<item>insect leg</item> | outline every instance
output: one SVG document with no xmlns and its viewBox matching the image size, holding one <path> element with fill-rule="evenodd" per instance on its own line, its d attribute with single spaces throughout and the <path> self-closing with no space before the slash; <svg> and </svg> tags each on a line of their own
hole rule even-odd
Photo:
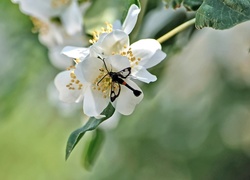
<svg viewBox="0 0 250 180">
<path fill-rule="evenodd" d="M 98 86 L 101 81 L 108 75 L 108 73 L 105 75 L 98 81 L 97 86 Z"/>
</svg>

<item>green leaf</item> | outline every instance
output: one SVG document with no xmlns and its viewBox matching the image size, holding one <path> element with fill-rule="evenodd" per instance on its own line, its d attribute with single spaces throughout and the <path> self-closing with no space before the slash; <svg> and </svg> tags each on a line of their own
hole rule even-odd
<svg viewBox="0 0 250 180">
<path fill-rule="evenodd" d="M 102 28 L 100 27 L 105 27 L 105 22 L 113 23 L 113 22 L 117 20 L 121 20 L 122 21 L 126 15 L 129 8 L 132 4 L 136 4 L 136 5 L 140 6 L 139 0 L 106 0 L 104 4 L 104 0 L 93 0 L 92 4 L 85 14 L 84 19 L 84 23 L 85 31 L 86 33 L 92 35 L 93 30 L 98 30 Z"/>
<path fill-rule="evenodd" d="M 196 11 L 201 5 L 203 1 L 204 0 L 164 0 L 164 1 L 166 5 L 166 7 L 172 7 L 176 9 L 177 8 L 181 7 L 182 3 L 184 7 L 188 10 Z"/>
<path fill-rule="evenodd" d="M 250 20 L 250 1 L 248 0 L 204 0 L 203 4 L 201 6 L 198 10 L 196 14 L 196 26 L 199 30 L 200 29 L 204 27 L 211 27 L 215 29 L 227 29 L 245 21 Z"/>
<path fill-rule="evenodd" d="M 115 110 L 113 106 L 110 103 L 107 108 L 100 114 L 105 115 L 105 117 L 99 119 L 93 118 L 95 117 L 90 117 L 86 124 L 80 128 L 71 133 L 68 139 L 66 149 L 66 160 L 67 160 L 71 153 L 74 148 L 79 141 L 87 131 L 90 131 L 96 129 L 99 125 L 100 124 L 104 121 L 112 116 Z"/>
<path fill-rule="evenodd" d="M 100 150 L 104 140 L 104 133 L 101 129 L 97 128 L 93 133 L 91 138 L 90 139 L 85 145 L 84 151 L 83 152 L 82 163 L 85 168 L 89 170 L 92 168 L 100 152 Z"/>
</svg>

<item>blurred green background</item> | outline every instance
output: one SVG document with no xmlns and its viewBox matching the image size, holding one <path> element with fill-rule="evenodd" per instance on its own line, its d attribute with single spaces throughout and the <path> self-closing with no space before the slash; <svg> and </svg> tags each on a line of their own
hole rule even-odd
<svg viewBox="0 0 250 180">
<path fill-rule="evenodd" d="M 81 126 L 83 117 L 81 110 L 67 116 L 63 115 L 60 111 L 48 98 L 48 86 L 59 71 L 51 66 L 47 56 L 47 50 L 39 42 L 36 34 L 31 34 L 32 24 L 28 17 L 22 14 L 17 6 L 6 0 L 1 0 L 0 5 L 0 80 L 1 84 L 0 93 L 0 179 L 10 180 L 79 179 L 113 179 L 126 180 L 130 179 L 143 180 L 189 180 L 193 179 L 211 180 L 218 179 L 241 180 L 250 179 L 250 53 L 250 23 L 246 22 L 228 30 L 220 31 L 209 29 L 204 29 L 197 32 L 190 29 L 163 44 L 163 48 L 168 55 L 167 59 L 160 65 L 151 69 L 153 73 L 158 74 L 158 82 L 142 85 L 145 95 L 144 99 L 131 116 L 122 117 L 117 128 L 105 131 L 105 140 L 100 154 L 91 172 L 83 169 L 81 165 L 81 156 L 85 141 L 89 134 L 79 143 L 67 162 L 64 159 L 66 142 L 69 135 L 72 131 Z M 157 6 L 150 1 L 144 23 L 138 36 L 143 37 L 158 37 L 186 19 L 190 15 L 181 11 L 165 20 L 163 26 L 153 27 L 151 32 L 147 25 L 154 22 L 149 20 L 157 11 L 149 11 Z"/>
</svg>

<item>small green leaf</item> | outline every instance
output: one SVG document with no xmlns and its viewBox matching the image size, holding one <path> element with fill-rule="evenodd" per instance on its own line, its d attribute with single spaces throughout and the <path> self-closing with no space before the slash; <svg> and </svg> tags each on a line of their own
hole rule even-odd
<svg viewBox="0 0 250 180">
<path fill-rule="evenodd" d="M 107 108 L 100 114 L 105 115 L 105 117 L 99 119 L 93 118 L 95 117 L 90 117 L 86 124 L 80 128 L 71 133 L 68 139 L 66 149 L 66 160 L 67 160 L 71 153 L 74 148 L 79 141 L 87 131 L 90 131 L 96 129 L 99 125 L 100 124 L 104 121 L 112 116 L 115 110 L 113 106 L 110 103 Z"/>
<path fill-rule="evenodd" d="M 85 147 L 83 152 L 82 163 L 85 168 L 89 170 L 92 168 L 100 152 L 100 150 L 104 140 L 104 133 L 101 129 L 97 128 L 93 133 L 90 139 L 85 145 Z"/>
<path fill-rule="evenodd" d="M 188 10 L 196 11 L 201 5 L 203 1 L 204 0 L 164 0 L 164 1 L 166 5 L 166 7 L 173 7 L 175 9 L 181 7 L 182 3 L 184 7 Z"/>
<path fill-rule="evenodd" d="M 139 0 L 106 0 L 104 4 L 104 0 L 93 0 L 92 4 L 85 14 L 84 19 L 84 23 L 85 31 L 86 33 L 92 35 L 93 30 L 98 30 L 102 28 L 100 27 L 105 27 L 105 22 L 113 23 L 114 21 L 119 20 L 124 20 L 124 15 L 125 17 L 129 8 L 132 4 L 135 4 L 139 6 Z"/>
<path fill-rule="evenodd" d="M 250 20 L 250 1 L 248 0 L 204 0 L 203 4 L 201 6 L 198 10 L 196 14 L 196 26 L 199 30 L 200 29 L 204 27 L 211 27 L 215 29 L 227 29 L 245 21 Z"/>
</svg>

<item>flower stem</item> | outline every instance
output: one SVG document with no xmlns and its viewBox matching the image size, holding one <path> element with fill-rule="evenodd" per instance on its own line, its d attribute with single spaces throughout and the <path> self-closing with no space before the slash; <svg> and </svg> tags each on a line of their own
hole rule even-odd
<svg viewBox="0 0 250 180">
<path fill-rule="evenodd" d="M 190 26 L 194 24 L 195 22 L 195 18 L 192 19 L 180 25 L 169 32 L 156 40 L 160 43 L 162 43 L 169 39 L 173 36 L 185 29 Z"/>
</svg>

